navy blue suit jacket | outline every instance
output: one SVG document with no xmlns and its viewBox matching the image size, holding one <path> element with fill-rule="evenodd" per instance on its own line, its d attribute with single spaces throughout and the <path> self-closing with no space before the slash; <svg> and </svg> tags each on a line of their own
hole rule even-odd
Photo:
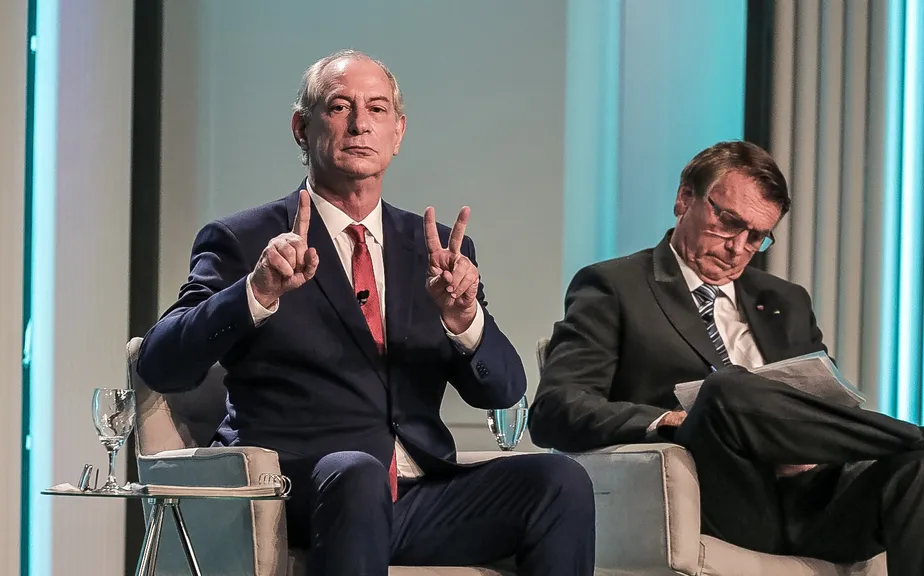
<svg viewBox="0 0 924 576">
<path fill-rule="evenodd" d="M 380 356 L 331 239 L 316 209 L 312 211 L 307 243 L 319 254 L 319 266 L 313 280 L 281 297 L 279 311 L 258 327 L 253 326 L 244 283 L 270 239 L 292 229 L 298 202 L 298 191 L 284 198 L 208 224 L 199 232 L 192 249 L 190 277 L 181 289 L 178 300 L 145 336 L 137 365 L 138 373 L 152 389 L 165 393 L 192 389 L 201 382 L 209 368 L 218 360 L 227 371 L 228 413 L 216 434 L 216 445 L 258 445 L 310 462 L 336 451 L 356 450 L 371 454 L 387 466 L 392 458 L 395 434 L 425 473 L 451 472 L 455 467 L 454 440 L 438 414 L 448 381 L 469 405 L 484 409 L 513 406 L 526 391 L 526 378 L 520 357 L 485 308 L 484 334 L 476 352 L 463 356 L 446 336 L 438 309 L 425 289 L 427 262 L 423 218 L 383 203 L 387 356 Z M 474 243 L 466 236 L 461 251 L 475 263 Z M 449 228 L 438 226 L 444 247 L 448 242 Z M 478 300 L 485 307 L 483 288 L 479 283 Z"/>
</svg>

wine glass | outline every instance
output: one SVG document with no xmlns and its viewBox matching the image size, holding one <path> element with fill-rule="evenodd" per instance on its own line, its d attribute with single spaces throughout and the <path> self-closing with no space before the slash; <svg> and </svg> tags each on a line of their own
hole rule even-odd
<svg viewBox="0 0 924 576">
<path fill-rule="evenodd" d="M 510 451 L 514 449 L 520 440 L 527 426 L 528 414 L 528 403 L 525 395 L 512 407 L 505 409 L 496 409 L 487 411 L 487 421 L 489 429 L 494 436 L 499 446 L 502 451 Z"/>
<path fill-rule="evenodd" d="M 117 453 L 131 432 L 133 427 L 135 412 L 135 398 L 134 391 L 129 389 L 116 389 L 98 388 L 94 390 L 92 402 L 94 421 L 100 441 L 107 450 L 109 458 L 109 474 L 106 483 L 97 491 L 106 492 L 119 492 L 127 490 L 117 484 L 115 467 Z"/>
</svg>

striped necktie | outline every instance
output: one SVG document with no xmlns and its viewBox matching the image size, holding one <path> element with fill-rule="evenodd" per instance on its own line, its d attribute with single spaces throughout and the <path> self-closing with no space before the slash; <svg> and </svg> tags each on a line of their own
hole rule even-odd
<svg viewBox="0 0 924 576">
<path fill-rule="evenodd" d="M 706 327 L 707 333 L 724 365 L 727 366 L 731 364 L 726 347 L 719 332 L 715 322 L 714 309 L 715 300 L 719 293 L 719 288 L 713 285 L 704 284 L 692 291 L 698 303 L 698 312 Z"/>
</svg>

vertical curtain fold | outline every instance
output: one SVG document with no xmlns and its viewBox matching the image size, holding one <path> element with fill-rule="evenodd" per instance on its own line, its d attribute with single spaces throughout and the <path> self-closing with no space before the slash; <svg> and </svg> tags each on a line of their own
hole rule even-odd
<svg viewBox="0 0 924 576">
<path fill-rule="evenodd" d="M 769 271 L 805 286 L 812 296 L 817 319 L 831 352 L 845 376 L 867 394 L 868 406 L 911 421 L 921 421 L 924 300 L 924 67 L 924 0 L 776 0 L 774 21 L 776 42 L 771 121 L 771 148 L 790 184 L 794 211 L 779 225 L 778 242 L 768 257 Z"/>
</svg>

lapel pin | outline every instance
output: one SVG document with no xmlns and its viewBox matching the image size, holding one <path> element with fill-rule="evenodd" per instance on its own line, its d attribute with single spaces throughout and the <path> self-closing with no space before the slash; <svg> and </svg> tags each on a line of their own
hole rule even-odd
<svg viewBox="0 0 924 576">
<path fill-rule="evenodd" d="M 756 307 L 757 310 L 759 311 L 763 311 L 764 309 L 764 305 L 760 304 L 759 303 Z"/>
<path fill-rule="evenodd" d="M 775 315 L 779 315 L 781 313 L 780 310 L 774 310 L 773 313 Z"/>
</svg>

